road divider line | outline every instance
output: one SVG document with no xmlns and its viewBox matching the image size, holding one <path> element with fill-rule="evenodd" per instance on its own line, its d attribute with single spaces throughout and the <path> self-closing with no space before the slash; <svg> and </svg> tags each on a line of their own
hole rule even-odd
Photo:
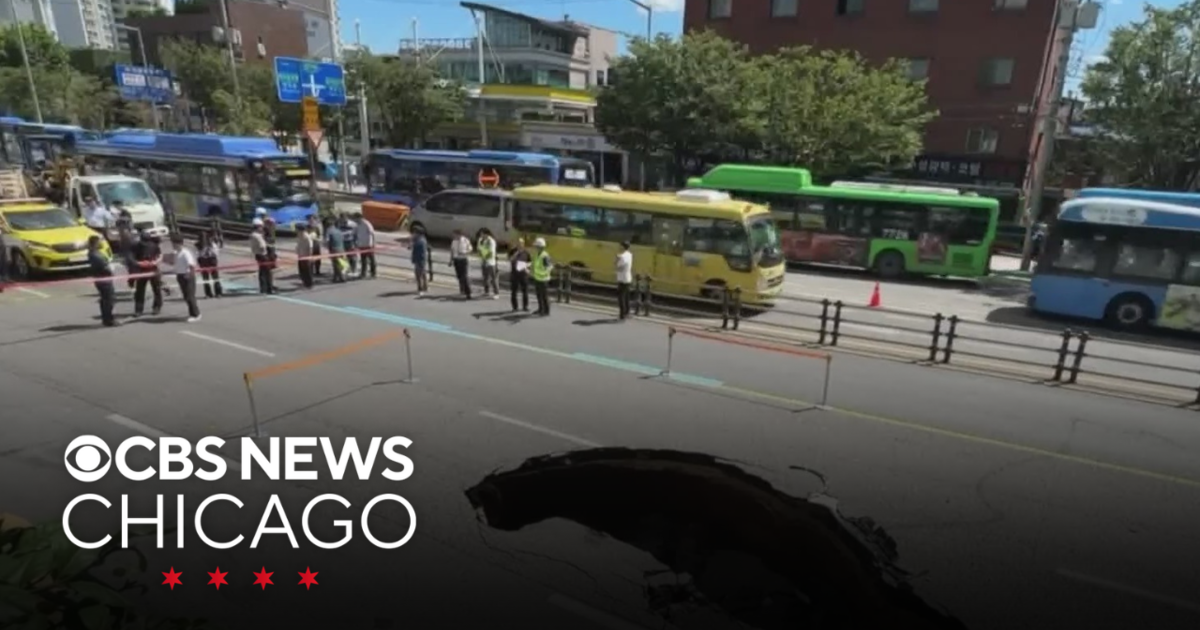
<svg viewBox="0 0 1200 630">
<path fill-rule="evenodd" d="M 270 366 L 245 373 L 246 378 L 255 380 L 317 365 L 328 361 L 382 345 L 403 336 L 404 331 L 395 331 L 368 338 L 325 352 L 310 355 L 291 361 Z"/>
<path fill-rule="evenodd" d="M 601 446 L 599 443 L 528 422 L 523 421 L 482 409 L 479 415 L 501 423 L 521 428 L 548 436 L 553 437 L 581 446 L 592 448 L 597 448 Z"/>
<path fill-rule="evenodd" d="M 180 334 L 197 339 L 265 357 L 276 357 L 274 353 L 220 338 L 189 331 L 179 331 Z"/>
<path fill-rule="evenodd" d="M 1060 568 L 1055 573 L 1064 578 L 1132 596 L 1190 612 L 1200 614 L 1200 604 L 1191 602 L 1178 598 L 1152 592 L 1147 590 L 1098 577 L 1078 572 Z"/>
<path fill-rule="evenodd" d="M 169 437 L 169 434 L 119 414 L 113 413 L 104 417 L 109 421 L 138 433 L 155 438 Z"/>
<path fill-rule="evenodd" d="M 648 630 L 643 626 L 631 623 L 613 615 L 602 611 L 557 593 L 550 596 L 546 601 L 550 604 L 587 620 L 600 627 L 610 630 Z"/>
<path fill-rule="evenodd" d="M 51 298 L 50 294 L 27 287 L 20 286 L 16 287 L 17 291 L 45 299 Z"/>
<path fill-rule="evenodd" d="M 677 375 L 667 381 L 676 381 L 715 391 L 722 391 L 753 399 L 772 401 L 783 406 L 804 408 L 815 407 L 828 412 L 867 421 L 977 444 L 1034 455 L 1122 474 L 1200 489 L 1200 479 L 1196 479 L 1098 460 L 1005 440 L 967 433 L 913 421 L 847 408 L 827 405 L 823 406 L 810 401 L 757 391 L 699 377 L 697 382 L 689 382 L 686 376 L 682 379 Z M 546 355 L 575 360 L 645 375 L 643 368 L 632 369 L 630 363 L 608 358 L 602 363 L 585 360 L 572 353 L 447 328 L 443 330 L 434 330 L 451 336 L 505 346 Z M 350 310 L 344 307 L 283 296 L 271 295 L 273 299 L 360 317 L 366 309 Z M 378 311 L 369 311 L 386 317 L 391 315 Z"/>
</svg>

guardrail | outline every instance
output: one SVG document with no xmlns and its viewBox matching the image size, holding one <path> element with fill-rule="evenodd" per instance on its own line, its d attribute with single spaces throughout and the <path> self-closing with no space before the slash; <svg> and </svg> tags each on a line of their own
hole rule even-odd
<svg viewBox="0 0 1200 630">
<path fill-rule="evenodd" d="M 855 305 L 838 300 L 779 296 L 770 307 L 744 303 L 741 289 L 697 285 L 692 289 L 709 291 L 708 297 L 667 294 L 656 290 L 653 276 L 637 275 L 631 293 L 631 312 L 640 316 L 662 315 L 688 317 L 713 320 L 712 328 L 746 335 L 766 337 L 776 341 L 782 338 L 799 345 L 878 351 L 880 344 L 901 349 L 915 361 L 930 365 L 950 365 L 1035 378 L 1043 383 L 1082 386 L 1094 391 L 1155 400 L 1182 406 L 1200 406 L 1200 362 L 1196 356 L 1159 348 L 1152 351 L 1177 355 L 1181 363 L 1194 360 L 1194 367 L 1128 357 L 1130 347 L 1145 350 L 1146 346 L 1092 335 L 1089 331 L 1071 327 L 1054 332 L 967 320 L 952 314 L 915 312 Z M 563 266 L 556 277 L 556 301 L 567 303 L 580 298 L 594 301 L 613 285 L 593 282 L 580 276 L 579 270 Z M 908 338 L 881 338 L 879 330 L 898 332 Z M 1007 339 L 998 331 L 1031 337 L 1027 340 Z M 1018 351 L 1025 356 L 1006 356 L 1005 349 Z M 896 323 L 878 321 L 878 315 L 885 315 Z M 792 321 L 770 321 L 764 318 L 771 316 Z"/>
</svg>

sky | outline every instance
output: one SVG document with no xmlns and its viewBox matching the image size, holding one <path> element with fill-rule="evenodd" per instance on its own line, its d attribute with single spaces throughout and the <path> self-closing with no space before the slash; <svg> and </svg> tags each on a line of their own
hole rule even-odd
<svg viewBox="0 0 1200 630">
<path fill-rule="evenodd" d="M 460 7 L 458 0 L 339 0 L 343 41 L 349 43 L 355 42 L 355 20 L 360 20 L 362 42 L 376 52 L 394 52 L 400 39 L 412 38 L 412 19 L 417 18 L 418 35 L 421 39 L 469 37 L 475 33 L 469 11 Z M 646 13 L 628 0 L 478 0 L 505 9 L 550 19 L 560 19 L 567 14 L 573 20 L 606 28 L 623 33 L 641 35 L 646 29 Z M 1103 7 L 1096 29 L 1079 32 L 1075 38 L 1073 74 L 1068 81 L 1068 91 L 1076 89 L 1085 65 L 1102 56 L 1108 41 L 1108 34 L 1114 27 L 1138 20 L 1142 14 L 1143 0 L 1097 0 Z M 654 32 L 676 35 L 681 32 L 684 0 L 641 0 L 655 8 L 653 18 Z M 1179 5 L 1184 0 L 1150 0 L 1148 4 L 1165 8 Z"/>
</svg>

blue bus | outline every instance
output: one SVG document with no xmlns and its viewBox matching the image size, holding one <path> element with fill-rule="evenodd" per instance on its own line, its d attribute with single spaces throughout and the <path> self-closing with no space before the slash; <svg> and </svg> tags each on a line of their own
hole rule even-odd
<svg viewBox="0 0 1200 630">
<path fill-rule="evenodd" d="M 1186 205 L 1112 197 L 1087 196 L 1064 203 L 1048 234 L 1032 279 L 1030 307 L 1035 312 L 1103 321 L 1115 329 L 1135 330 L 1150 326 L 1200 332 L 1200 208 Z"/>
<path fill-rule="evenodd" d="M 17 117 L 0 117 L 0 163 L 9 167 L 19 167 L 31 170 L 37 170 L 53 164 L 70 152 L 74 145 L 80 140 L 96 140 L 102 138 L 101 133 L 73 125 L 47 124 L 32 123 Z"/>
<path fill-rule="evenodd" d="M 370 198 L 376 201 L 414 206 L 432 194 L 451 188 L 496 188 L 508 190 L 521 186 L 544 184 L 591 186 L 595 183 L 594 167 L 589 160 L 536 153 L 484 150 L 459 151 L 386 149 L 372 152 L 366 159 L 365 170 Z"/>
<path fill-rule="evenodd" d="M 1136 189 L 1102 188 L 1086 188 L 1078 191 L 1075 199 L 1103 198 L 1148 201 L 1200 208 L 1200 194 Z"/>
<path fill-rule="evenodd" d="M 281 152 L 271 138 L 222 136 L 210 134 L 170 134 L 139 130 L 123 130 L 94 141 L 78 141 L 74 151 L 100 173 L 124 174 L 144 178 L 163 200 L 165 208 L 178 226 L 205 225 L 216 217 L 235 224 L 250 224 L 258 209 L 264 209 L 282 232 L 292 232 L 319 211 L 310 189 L 311 172 L 308 159 L 302 156 Z"/>
</svg>

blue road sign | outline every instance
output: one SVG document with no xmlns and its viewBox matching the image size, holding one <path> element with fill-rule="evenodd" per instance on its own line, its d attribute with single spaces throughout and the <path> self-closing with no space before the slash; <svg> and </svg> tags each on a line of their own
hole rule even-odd
<svg viewBox="0 0 1200 630">
<path fill-rule="evenodd" d="M 146 101 L 157 103 L 168 103 L 173 101 L 175 97 L 173 85 L 173 78 L 170 72 L 165 69 L 147 66 L 119 65 L 115 65 L 115 81 L 122 98 L 127 100 Z"/>
<path fill-rule="evenodd" d="M 285 57 L 275 57 L 274 62 L 278 97 L 281 102 L 290 103 L 300 103 L 306 95 L 315 97 L 321 105 L 341 106 L 346 104 L 346 94 L 343 68 L 339 64 L 318 62 L 309 60 Z"/>
</svg>

